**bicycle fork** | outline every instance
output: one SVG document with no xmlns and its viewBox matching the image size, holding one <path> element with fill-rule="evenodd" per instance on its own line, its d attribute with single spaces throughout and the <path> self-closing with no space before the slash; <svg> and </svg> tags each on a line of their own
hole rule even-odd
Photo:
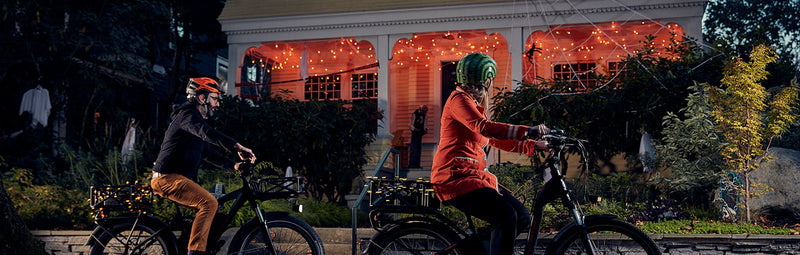
<svg viewBox="0 0 800 255">
<path fill-rule="evenodd" d="M 560 174 L 554 174 L 552 178 L 545 183 L 544 186 L 537 195 L 537 198 L 534 204 L 532 213 L 533 217 L 533 221 L 529 232 L 528 243 L 524 252 L 525 255 L 532 255 L 538 239 L 538 234 L 541 227 L 541 220 L 543 216 L 544 206 L 560 198 L 565 206 L 571 213 L 576 223 L 582 230 L 581 237 L 582 243 L 588 254 L 592 255 L 597 254 L 594 243 L 590 239 L 588 233 L 588 229 L 583 215 L 578 208 L 577 202 L 573 201 L 569 194 L 568 189 L 565 182 Z"/>
<path fill-rule="evenodd" d="M 269 254 L 277 255 L 278 254 L 275 248 L 269 228 L 267 224 L 267 220 L 266 220 L 258 203 L 250 203 L 252 204 L 257 216 L 262 224 L 265 242 L 267 251 L 269 251 Z"/>
<path fill-rule="evenodd" d="M 590 239 L 588 233 L 588 229 L 584 221 L 584 217 L 580 214 L 576 208 L 572 208 L 572 213 L 576 223 L 580 227 L 582 231 L 581 238 L 583 245 L 586 250 L 587 254 L 593 255 L 596 254 L 596 249 L 594 243 Z"/>
<path fill-rule="evenodd" d="M 579 211 L 578 207 L 577 202 L 573 201 L 570 196 L 568 192 L 562 193 L 562 200 L 567 208 L 569 208 L 572 215 L 574 219 L 576 224 L 581 228 L 581 238 L 583 246 L 586 249 L 585 252 L 590 255 L 594 255 L 597 254 L 595 245 L 589 237 L 588 230 L 586 223 L 585 223 L 583 214 Z M 562 178 L 561 183 L 566 191 L 566 185 Z"/>
</svg>

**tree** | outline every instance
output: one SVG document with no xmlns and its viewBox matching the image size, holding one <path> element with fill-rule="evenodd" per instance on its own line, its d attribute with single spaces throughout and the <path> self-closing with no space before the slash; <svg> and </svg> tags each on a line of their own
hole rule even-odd
<svg viewBox="0 0 800 255">
<path fill-rule="evenodd" d="M 239 98 L 225 97 L 224 106 L 217 112 L 214 126 L 224 133 L 229 134 L 252 149 L 261 161 L 268 162 L 277 168 L 284 169 L 291 166 L 295 171 L 307 179 L 307 189 L 310 196 L 319 200 L 325 199 L 329 201 L 344 204 L 344 197 L 351 192 L 354 179 L 362 175 L 364 166 L 367 162 L 366 146 L 374 141 L 377 128 L 374 124 L 382 117 L 374 100 L 361 100 L 349 102 L 340 100 L 306 101 L 287 99 L 277 96 L 269 99 L 260 99 L 253 102 Z"/>
<path fill-rule="evenodd" d="M 800 71 L 800 34 L 800 1 L 796 0 L 769 1 L 751 0 L 711 0 L 708 5 L 703 23 L 704 36 L 706 40 L 712 42 L 720 49 L 726 50 L 729 56 L 744 56 L 756 45 L 764 44 L 775 48 L 780 60 L 775 64 L 769 65 L 768 69 L 772 75 L 766 84 L 787 84 L 792 77 L 794 72 Z"/>
<path fill-rule="evenodd" d="M 689 88 L 691 92 L 686 99 L 686 106 L 679 111 L 679 115 L 670 111 L 663 119 L 662 139 L 656 146 L 656 160 L 659 165 L 670 174 L 660 175 L 654 179 L 663 184 L 662 188 L 669 197 L 679 200 L 683 199 L 688 204 L 710 206 L 713 190 L 717 188 L 721 173 L 724 169 L 724 163 L 718 149 L 723 143 L 723 137 L 715 128 L 707 91 L 709 87 L 707 83 L 700 84 L 696 83 Z"/>
<path fill-rule="evenodd" d="M 205 73 L 197 70 L 194 65 L 198 61 L 197 56 L 210 54 L 214 55 L 218 52 L 223 52 L 222 56 L 227 54 L 227 44 L 219 23 L 217 19 L 225 4 L 224 0 L 173 0 L 167 1 L 170 12 L 169 41 L 175 46 L 170 55 L 166 54 L 162 57 L 172 57 L 166 61 L 169 75 L 167 89 L 164 102 L 169 103 L 183 100 L 185 85 L 189 77 L 206 76 L 214 76 L 216 73 Z"/>
<path fill-rule="evenodd" d="M 564 129 L 571 135 L 590 139 L 593 160 L 597 159 L 608 162 L 612 157 L 623 153 L 627 155 L 638 155 L 640 136 L 645 130 L 656 138 L 660 137 L 662 117 L 668 112 L 676 112 L 680 109 L 693 81 L 706 81 L 715 77 L 716 59 L 705 62 L 707 57 L 694 43 L 688 42 L 669 49 L 668 53 L 660 55 L 651 46 L 651 41 L 642 43 L 647 46 L 638 50 L 636 55 L 628 56 L 623 62 L 624 68 L 616 78 L 606 77 L 598 77 L 600 84 L 607 84 L 587 91 L 577 92 L 570 90 L 571 84 L 552 80 L 542 81 L 538 84 L 522 84 L 513 91 L 502 91 L 494 97 L 493 118 L 501 122 L 531 125 L 545 123 L 549 126 Z M 668 55 L 677 57 L 663 57 Z"/>
<path fill-rule="evenodd" d="M 727 168 L 740 174 L 744 181 L 743 187 L 740 187 L 746 215 L 746 222 L 751 223 L 749 203 L 750 198 L 768 190 L 764 185 L 749 182 L 749 173 L 757 167 L 761 161 L 769 159 L 763 157 L 769 148 L 771 139 L 781 134 L 798 117 L 791 113 L 796 106 L 798 98 L 798 89 L 790 86 L 779 90 L 776 94 L 772 95 L 760 84 L 769 74 L 766 70 L 767 64 L 774 62 L 777 56 L 771 48 L 761 45 L 754 48 L 749 57 L 749 61 L 739 58 L 734 59 L 725 64 L 723 71 L 723 77 L 719 88 L 714 88 L 709 91 L 710 101 L 713 108 L 712 112 L 717 124 L 717 129 L 721 131 L 727 142 L 721 149 L 721 154 L 726 159 Z"/>
<path fill-rule="evenodd" d="M 68 1 L 52 0 L 0 1 L 0 19 L 0 79 L 4 92 L 0 97 L 0 111 L 8 118 L 0 124 L 0 156 L 4 156 L 10 166 L 34 170 L 35 184 L 57 184 L 67 187 L 79 187 L 87 183 L 75 183 L 72 178 L 63 178 L 72 174 L 69 151 L 90 154 L 79 163 L 90 166 L 91 171 L 108 171 L 101 162 L 113 161 L 124 136 L 126 122 L 132 117 L 137 119 L 145 128 L 158 124 L 168 112 L 166 107 L 177 95 L 164 93 L 169 87 L 165 85 L 170 77 L 174 88 L 183 87 L 189 75 L 214 75 L 195 71 L 196 57 L 199 52 L 225 47 L 216 18 L 224 3 L 220 1 L 100 0 Z M 17 117 L 22 94 L 38 85 L 49 90 L 52 107 L 50 125 L 30 128 L 29 122 Z M 158 151 L 144 151 L 144 156 L 155 157 Z M 15 138 L 7 135 L 22 129 L 23 133 Z M 97 181 L 99 177 L 85 182 Z M 137 171 L 148 171 L 143 167 Z"/>
</svg>

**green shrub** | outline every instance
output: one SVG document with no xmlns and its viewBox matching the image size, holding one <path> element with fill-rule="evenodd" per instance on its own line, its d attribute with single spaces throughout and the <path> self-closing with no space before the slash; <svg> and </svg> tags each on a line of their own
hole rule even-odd
<svg viewBox="0 0 800 255">
<path fill-rule="evenodd" d="M 213 126 L 224 133 L 232 135 L 243 144 L 253 149 L 260 160 L 269 162 L 282 169 L 291 166 L 295 171 L 308 179 L 308 194 L 312 197 L 344 204 L 344 196 L 351 193 L 353 179 L 361 175 L 363 167 L 367 162 L 365 147 L 375 140 L 378 120 L 382 118 L 374 100 L 338 101 L 304 101 L 284 99 L 277 97 L 264 101 L 249 102 L 240 98 L 225 97 L 225 107 L 221 108 Z"/>
<path fill-rule="evenodd" d="M 25 169 L 13 168 L 4 174 L 3 182 L 7 192 L 20 216 L 25 222 L 28 228 L 33 229 L 86 229 L 91 227 L 90 211 L 86 202 L 87 194 L 85 190 L 68 189 L 55 185 L 37 185 L 32 182 L 33 178 L 31 170 Z"/>
</svg>

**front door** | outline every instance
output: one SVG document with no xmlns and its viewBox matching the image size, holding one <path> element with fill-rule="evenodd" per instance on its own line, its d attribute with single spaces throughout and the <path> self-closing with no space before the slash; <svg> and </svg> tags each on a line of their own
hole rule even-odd
<svg viewBox="0 0 800 255">
<path fill-rule="evenodd" d="M 457 85 L 457 78 L 456 73 L 457 61 L 442 61 L 441 64 L 441 104 L 443 109 L 446 102 L 452 92 L 456 89 Z"/>
</svg>

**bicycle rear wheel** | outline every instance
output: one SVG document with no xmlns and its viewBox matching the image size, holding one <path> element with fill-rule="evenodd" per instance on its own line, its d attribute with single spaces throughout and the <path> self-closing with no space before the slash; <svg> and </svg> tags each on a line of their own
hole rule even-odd
<svg viewBox="0 0 800 255">
<path fill-rule="evenodd" d="M 284 255 L 324 255 L 324 249 L 321 240 L 316 232 L 306 223 L 294 217 L 286 215 L 270 214 L 266 214 L 268 230 L 277 254 Z M 263 232 L 263 227 L 259 221 L 254 218 L 243 225 L 241 229 L 237 232 L 232 240 L 229 250 L 229 254 L 270 254 L 267 248 L 267 237 Z"/>
<path fill-rule="evenodd" d="M 109 229 L 98 236 L 96 242 L 93 243 L 89 254 L 95 255 L 108 254 L 136 254 L 159 255 L 176 254 L 175 245 L 165 234 L 169 232 L 158 232 L 158 228 L 152 227 L 146 224 L 137 224 L 133 221 L 129 221 L 109 226 Z"/>
<path fill-rule="evenodd" d="M 608 218 L 599 218 L 591 220 L 587 219 L 586 223 L 590 241 L 594 246 L 598 254 L 640 254 L 657 255 L 661 254 L 656 244 L 642 231 L 629 223 L 618 219 Z M 580 227 L 572 227 L 565 232 L 562 236 L 557 238 L 548 250 L 548 254 L 587 254 L 581 236 L 583 235 Z"/>
<path fill-rule="evenodd" d="M 388 230 L 378 234 L 373 238 L 369 250 L 369 255 L 379 255 L 412 254 L 417 255 L 422 254 L 429 255 L 444 251 L 448 247 L 457 242 L 460 238 L 454 232 L 434 225 L 423 223 L 409 223 L 396 226 Z M 455 249 L 447 253 L 440 253 L 453 255 L 468 254 L 456 249 Z"/>
</svg>

